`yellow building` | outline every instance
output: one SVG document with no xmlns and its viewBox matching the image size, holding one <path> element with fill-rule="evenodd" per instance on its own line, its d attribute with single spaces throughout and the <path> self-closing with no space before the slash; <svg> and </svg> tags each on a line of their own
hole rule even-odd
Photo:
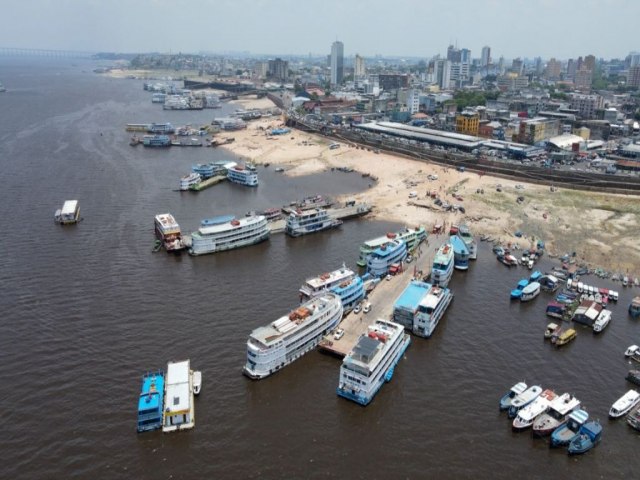
<svg viewBox="0 0 640 480">
<path fill-rule="evenodd" d="M 456 132 L 469 135 L 477 136 L 479 129 L 479 117 L 478 113 L 474 112 L 462 112 L 456 116 Z"/>
</svg>

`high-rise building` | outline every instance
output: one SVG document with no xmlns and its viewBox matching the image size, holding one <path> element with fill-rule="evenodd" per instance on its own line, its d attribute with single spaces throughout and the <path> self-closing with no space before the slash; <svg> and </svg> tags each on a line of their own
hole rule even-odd
<svg viewBox="0 0 640 480">
<path fill-rule="evenodd" d="M 627 85 L 631 87 L 640 88 L 640 63 L 639 63 L 631 67 L 630 67 L 627 81 Z"/>
<path fill-rule="evenodd" d="M 420 97 L 418 89 L 412 89 L 408 92 L 407 103 L 407 108 L 410 114 L 418 113 L 419 109 L 419 101 Z"/>
<path fill-rule="evenodd" d="M 577 69 L 577 64 L 575 60 L 570 58 L 567 62 L 567 72 L 566 79 L 569 80 L 574 80 L 576 75 Z"/>
<path fill-rule="evenodd" d="M 596 71 L 595 70 L 595 56 L 593 55 L 587 55 L 584 60 L 584 64 L 583 65 L 586 69 L 591 71 L 592 72 Z"/>
<path fill-rule="evenodd" d="M 335 41 L 332 45 L 331 52 L 331 82 L 330 82 L 332 86 L 341 85 L 343 80 L 343 64 L 344 48 L 343 43 L 339 41 Z"/>
<path fill-rule="evenodd" d="M 267 76 L 273 79 L 278 80 L 286 81 L 288 77 L 288 61 L 283 60 L 279 58 L 274 59 L 276 60 L 268 60 L 268 69 Z"/>
<path fill-rule="evenodd" d="M 483 67 L 487 67 L 490 63 L 490 58 L 491 50 L 489 46 L 485 46 L 482 48 L 481 57 L 481 66 Z"/>
<path fill-rule="evenodd" d="M 547 79 L 555 80 L 559 79 L 562 65 L 560 61 L 558 61 L 554 58 L 551 58 L 547 63 L 546 71 L 545 74 Z"/>
<path fill-rule="evenodd" d="M 441 89 L 447 89 L 451 88 L 451 70 L 452 62 L 444 59 L 440 59 L 435 62 L 434 72 L 436 80 Z"/>
<path fill-rule="evenodd" d="M 592 76 L 593 72 L 584 65 L 581 69 L 577 70 L 575 74 L 574 84 L 576 89 L 585 92 L 589 92 L 591 88 Z"/>
<path fill-rule="evenodd" d="M 357 78 L 366 76 L 365 62 L 364 58 L 358 54 L 356 54 L 354 64 L 354 77 Z"/>
<path fill-rule="evenodd" d="M 451 61 L 452 62 L 460 62 L 461 60 L 461 50 L 460 50 L 452 45 L 449 45 L 449 46 L 447 50 L 447 60 Z"/>
<path fill-rule="evenodd" d="M 629 62 L 629 66 L 630 68 L 635 66 L 640 65 L 640 53 L 638 52 L 630 52 L 629 57 L 628 55 Z"/>
<path fill-rule="evenodd" d="M 513 60 L 512 59 L 512 64 L 511 71 L 516 74 L 518 75 L 522 75 L 524 66 L 523 60 L 519 57 Z"/>
</svg>

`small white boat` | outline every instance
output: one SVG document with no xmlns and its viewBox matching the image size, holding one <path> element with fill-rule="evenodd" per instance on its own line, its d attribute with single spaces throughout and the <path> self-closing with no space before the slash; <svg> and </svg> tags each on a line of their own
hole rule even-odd
<svg viewBox="0 0 640 480">
<path fill-rule="evenodd" d="M 552 322 L 548 324 L 544 333 L 544 337 L 545 339 L 549 339 L 555 334 L 559 335 L 561 327 L 557 324 Z"/>
<path fill-rule="evenodd" d="M 603 309 L 598 316 L 593 325 L 593 332 L 597 333 L 601 332 L 609 323 L 611 319 L 612 313 L 610 310 Z"/>
<path fill-rule="evenodd" d="M 626 357 L 632 357 L 639 353 L 640 351 L 640 347 L 637 345 L 632 345 L 626 349 L 625 354 Z"/>
<path fill-rule="evenodd" d="M 622 416 L 629 412 L 632 408 L 640 402 L 640 393 L 632 389 L 627 392 L 614 403 L 611 408 L 608 415 L 612 418 L 617 418 Z"/>
<path fill-rule="evenodd" d="M 527 384 L 523 382 L 519 382 L 512 387 L 500 400 L 500 411 L 508 410 L 514 398 L 523 393 L 527 388 Z"/>
<path fill-rule="evenodd" d="M 200 393 L 202 382 L 202 376 L 201 371 L 193 371 L 193 391 L 194 395 L 198 395 Z"/>
<path fill-rule="evenodd" d="M 521 431 L 530 427 L 533 425 L 535 418 L 544 413 L 548 410 L 551 403 L 557 397 L 556 393 L 549 389 L 547 389 L 530 404 L 521 409 L 512 424 L 512 429 L 515 431 Z"/>
<path fill-rule="evenodd" d="M 511 405 L 508 413 L 510 418 L 516 417 L 518 411 L 530 403 L 542 393 L 542 389 L 539 385 L 535 385 L 530 387 L 522 393 L 518 395 L 511 401 Z"/>
<path fill-rule="evenodd" d="M 523 290 L 520 299 L 523 302 L 531 300 L 538 296 L 540 292 L 540 287 L 541 289 L 540 283 L 536 282 L 530 282 Z"/>
</svg>

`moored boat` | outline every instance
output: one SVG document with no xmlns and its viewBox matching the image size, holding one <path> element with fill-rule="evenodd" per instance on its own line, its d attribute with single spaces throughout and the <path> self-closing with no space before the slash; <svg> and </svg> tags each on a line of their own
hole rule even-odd
<svg viewBox="0 0 640 480">
<path fill-rule="evenodd" d="M 189 360 L 175 362 L 168 362 L 166 380 L 165 399 L 171 399 L 165 402 L 163 416 L 163 432 L 170 432 L 180 430 L 193 428 L 195 424 L 193 393 L 193 383 Z"/>
<path fill-rule="evenodd" d="M 321 274 L 321 275 L 307 279 L 299 290 L 301 302 L 304 302 L 330 291 L 340 296 L 345 311 L 350 309 L 364 298 L 365 294 L 364 282 L 354 271 L 348 268 L 344 264 L 341 268 L 331 272 Z"/>
<path fill-rule="evenodd" d="M 529 301 L 535 298 L 539 295 L 540 291 L 540 284 L 534 281 L 530 283 L 526 286 L 523 289 L 520 297 L 520 301 L 523 302 Z"/>
<path fill-rule="evenodd" d="M 598 316 L 596 320 L 593 325 L 593 329 L 594 333 L 602 332 L 610 322 L 612 315 L 612 311 L 605 309 L 603 309 Z"/>
<path fill-rule="evenodd" d="M 165 135 L 143 135 L 142 142 L 144 147 L 159 147 L 157 148 L 170 147 L 171 145 L 171 140 L 169 136 Z"/>
<path fill-rule="evenodd" d="M 589 419 L 589 414 L 584 410 L 575 410 L 569 414 L 567 421 L 556 428 L 551 435 L 551 446 L 556 447 L 568 445 L 579 433 L 580 427 Z"/>
<path fill-rule="evenodd" d="M 640 370 L 634 369 L 630 370 L 629 370 L 625 378 L 628 381 L 637 385 L 640 385 Z"/>
<path fill-rule="evenodd" d="M 258 328 L 252 331 L 247 342 L 247 360 L 242 373 L 253 379 L 262 379 L 280 370 L 316 347 L 322 337 L 335 328 L 343 316 L 343 307 L 340 297 L 333 293 L 327 293 L 312 299 L 266 326 Z"/>
<path fill-rule="evenodd" d="M 531 427 L 536 417 L 547 411 L 551 403 L 557 396 L 552 390 L 546 389 L 528 405 L 520 409 L 516 417 L 512 423 L 512 429 L 515 431 L 521 431 Z"/>
<path fill-rule="evenodd" d="M 560 333 L 561 328 L 558 324 L 554 323 L 549 323 L 546 328 L 544 333 L 544 337 L 545 339 L 549 339 L 553 337 L 555 333 L 557 337 Z"/>
<path fill-rule="evenodd" d="M 431 273 L 431 280 L 434 285 L 444 287 L 446 288 L 453 274 L 454 266 L 454 254 L 452 246 L 448 243 L 444 243 L 438 250 L 433 261 Z"/>
<path fill-rule="evenodd" d="M 515 289 L 513 289 L 510 293 L 510 298 L 514 300 L 516 299 L 520 299 L 522 295 L 522 293 L 524 289 L 529 283 L 528 279 L 520 279 Z"/>
<path fill-rule="evenodd" d="M 194 186 L 199 184 L 202 180 L 202 177 L 197 173 L 193 172 L 180 178 L 180 191 L 186 191 L 190 189 Z"/>
<path fill-rule="evenodd" d="M 640 362 L 640 347 L 637 345 L 631 345 L 626 349 L 625 354 L 626 357 L 636 361 Z"/>
<path fill-rule="evenodd" d="M 545 436 L 550 434 L 557 428 L 568 420 L 569 415 L 580 407 L 581 402 L 569 393 L 564 393 L 556 398 L 551 402 L 547 411 L 536 418 L 533 423 L 533 433 L 540 436 Z"/>
<path fill-rule="evenodd" d="M 374 251 L 391 240 L 400 239 L 405 243 L 407 251 L 408 252 L 421 242 L 426 239 L 427 235 L 426 229 L 422 226 L 415 228 L 410 228 L 406 227 L 402 230 L 398 232 L 389 232 L 385 235 L 364 242 L 360 247 L 360 253 L 357 265 L 362 267 L 366 267 L 368 258 Z"/>
<path fill-rule="evenodd" d="M 514 398 L 524 392 L 527 388 L 527 384 L 524 382 L 519 382 L 513 386 L 506 394 L 502 396 L 499 403 L 499 407 L 500 411 L 504 411 L 509 409 Z"/>
<path fill-rule="evenodd" d="M 142 387 L 138 402 L 137 431 L 141 432 L 153 430 L 161 428 L 163 424 L 164 377 L 164 372 L 159 371 L 147 373 L 142 377 Z"/>
<path fill-rule="evenodd" d="M 194 395 L 199 395 L 202 385 L 202 375 L 201 371 L 193 371 L 192 377 L 193 383 L 193 391 Z"/>
<path fill-rule="evenodd" d="M 237 165 L 228 168 L 227 173 L 227 179 L 232 182 L 242 185 L 248 186 L 255 187 L 259 184 L 257 171 L 255 166 L 247 163 L 243 166 Z"/>
<path fill-rule="evenodd" d="M 602 427 L 598 421 L 589 421 L 581 426 L 578 435 L 571 440 L 568 447 L 568 454 L 581 454 L 586 452 L 596 446 L 601 441 Z"/>
<path fill-rule="evenodd" d="M 562 319 L 566 309 L 565 305 L 554 301 L 550 301 L 547 305 L 545 312 L 547 316 L 554 318 Z"/>
<path fill-rule="evenodd" d="M 367 272 L 376 277 L 381 277 L 387 274 L 392 265 L 403 261 L 407 256 L 406 244 L 402 240 L 396 239 L 392 239 L 375 250 L 367 257 Z"/>
<path fill-rule="evenodd" d="M 466 224 L 461 224 L 463 225 L 458 226 L 457 235 L 462 239 L 466 246 L 468 250 L 469 254 L 469 259 L 473 260 L 477 259 L 477 243 L 471 232 L 469 228 Z"/>
<path fill-rule="evenodd" d="M 431 336 L 450 303 L 453 297 L 453 295 L 449 289 L 430 285 L 432 284 L 414 280 L 407 286 L 394 305 L 393 314 L 394 321 L 402 325 L 416 335 L 427 338 Z"/>
<path fill-rule="evenodd" d="M 267 222 L 264 216 L 254 216 L 238 219 L 229 215 L 203 220 L 199 229 L 191 234 L 192 240 L 189 255 L 201 255 L 239 248 L 256 244 L 269 239 L 270 233 Z"/>
<path fill-rule="evenodd" d="M 325 230 L 338 227 L 342 224 L 342 221 L 330 217 L 327 211 L 322 209 L 311 209 L 303 211 L 299 210 L 289 213 L 286 221 L 285 232 L 292 237 L 296 237 Z"/>
<path fill-rule="evenodd" d="M 640 318 L 640 296 L 635 296 L 632 300 L 629 306 L 628 311 L 630 316 L 635 319 Z"/>
<path fill-rule="evenodd" d="M 568 328 L 560 333 L 555 340 L 551 342 L 557 347 L 565 345 L 576 338 L 577 334 L 576 330 L 572 328 Z"/>
<path fill-rule="evenodd" d="M 55 212 L 54 221 L 62 225 L 75 224 L 80 220 L 80 209 L 78 200 L 69 200 L 64 202 L 63 207 Z"/>
<path fill-rule="evenodd" d="M 629 412 L 626 418 L 628 425 L 635 429 L 636 430 L 640 430 L 640 406 L 636 406 L 633 410 Z"/>
<path fill-rule="evenodd" d="M 342 397 L 353 401 L 365 406 L 369 404 L 384 383 L 391 380 L 396 366 L 411 342 L 409 335 L 405 334 L 403 326 L 386 320 L 378 320 L 369 327 L 367 333 L 361 336 L 351 351 L 344 359 L 340 371 L 339 384 L 337 388 L 337 394 Z"/>
<path fill-rule="evenodd" d="M 515 418 L 519 410 L 531 403 L 536 398 L 542 393 L 542 389 L 539 385 L 535 385 L 530 387 L 522 393 L 516 396 L 512 401 L 508 411 L 509 418 Z"/>
<path fill-rule="evenodd" d="M 155 231 L 157 238 L 161 241 L 163 246 L 167 252 L 176 252 L 186 248 L 182 238 L 180 226 L 175 220 L 173 216 L 169 213 L 155 215 Z"/>
<path fill-rule="evenodd" d="M 452 246 L 454 253 L 454 268 L 458 270 L 468 270 L 469 264 L 469 253 L 465 243 L 462 239 L 456 235 L 450 237 L 450 242 Z"/>
<path fill-rule="evenodd" d="M 609 418 L 619 418 L 627 413 L 635 406 L 640 402 L 640 393 L 632 389 L 628 391 L 613 404 L 609 412 Z"/>
<path fill-rule="evenodd" d="M 600 314 L 603 309 L 602 305 L 601 305 L 594 301 L 590 300 L 582 300 L 574 312 L 572 319 L 574 322 L 583 324 L 588 326 L 592 326 Z"/>
</svg>

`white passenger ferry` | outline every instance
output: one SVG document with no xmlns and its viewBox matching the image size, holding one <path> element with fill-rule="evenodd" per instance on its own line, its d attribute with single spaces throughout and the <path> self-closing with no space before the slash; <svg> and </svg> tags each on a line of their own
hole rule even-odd
<svg viewBox="0 0 640 480">
<path fill-rule="evenodd" d="M 446 287 L 452 277 L 454 269 L 454 252 L 452 247 L 449 243 L 445 243 L 438 249 L 433 262 L 431 276 L 432 283 L 437 286 Z"/>
<path fill-rule="evenodd" d="M 227 178 L 232 182 L 244 185 L 253 187 L 258 186 L 258 175 L 256 169 L 253 165 L 249 164 L 245 164 L 245 167 L 237 165 L 232 167 L 228 169 L 227 174 Z"/>
<path fill-rule="evenodd" d="M 73 224 L 77 223 L 80 219 L 80 209 L 78 200 L 69 200 L 64 202 L 62 209 L 59 209 L 55 212 L 54 219 L 56 222 L 62 225 Z"/>
<path fill-rule="evenodd" d="M 262 379 L 286 366 L 317 346 L 322 337 L 335 328 L 341 319 L 343 312 L 343 307 L 339 296 L 332 293 L 327 293 L 312 299 L 291 312 L 283 316 L 266 326 L 257 328 L 251 333 L 247 342 L 247 361 L 243 369 L 243 373 L 253 379 Z"/>
<path fill-rule="evenodd" d="M 192 233 L 192 243 L 189 252 L 192 255 L 200 255 L 238 248 L 255 244 L 263 241 L 269 238 L 270 232 L 266 218 L 263 216 L 251 216 L 237 219 L 233 216 L 223 216 L 201 221 L 201 226 L 198 231 Z"/>
<path fill-rule="evenodd" d="M 402 325 L 416 335 L 423 337 L 430 337 L 444 314 L 452 299 L 453 295 L 449 289 L 414 280 L 407 286 L 394 305 L 393 314 L 394 321 Z"/>
<path fill-rule="evenodd" d="M 167 252 L 177 251 L 182 250 L 185 246 L 181 234 L 181 230 L 179 225 L 170 213 L 166 213 L 164 214 L 159 214 L 155 216 L 155 231 L 157 238 L 161 241 L 163 246 Z"/>
<path fill-rule="evenodd" d="M 297 210 L 289 213 L 286 222 L 286 233 L 291 236 L 295 237 L 328 229 L 337 227 L 341 225 L 342 221 L 330 217 L 327 211 L 322 209 L 311 209 L 307 210 Z"/>
<path fill-rule="evenodd" d="M 407 247 L 403 240 L 397 239 L 390 240 L 372 252 L 367 258 L 367 272 L 376 277 L 380 277 L 386 275 L 392 265 L 403 261 L 407 256 Z"/>
<path fill-rule="evenodd" d="M 199 184 L 203 180 L 200 174 L 193 172 L 180 178 L 180 191 L 186 191 L 190 189 L 194 186 Z"/>
<path fill-rule="evenodd" d="M 360 277 L 352 270 L 348 268 L 343 264 L 342 268 L 328 273 L 324 273 L 318 276 L 306 280 L 299 290 L 301 301 L 305 301 L 330 291 L 340 296 L 345 311 L 352 308 L 355 304 L 360 302 L 364 298 L 365 292 L 364 283 Z"/>
<path fill-rule="evenodd" d="M 340 371 L 339 384 L 337 390 L 338 395 L 363 405 L 368 405 L 385 382 L 391 380 L 396 365 L 402 357 L 410 342 L 410 336 L 405 334 L 403 326 L 386 320 L 377 320 L 374 324 L 368 327 L 368 332 L 360 337 L 350 353 L 344 359 Z"/>
</svg>

